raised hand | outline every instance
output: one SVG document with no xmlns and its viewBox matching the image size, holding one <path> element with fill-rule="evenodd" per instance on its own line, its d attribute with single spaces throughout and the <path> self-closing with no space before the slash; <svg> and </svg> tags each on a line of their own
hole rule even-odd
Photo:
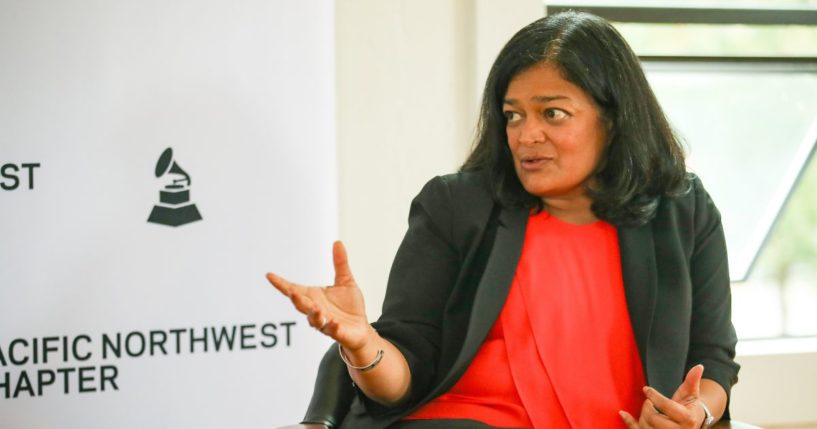
<svg viewBox="0 0 817 429">
<path fill-rule="evenodd" d="M 700 390 L 701 380 L 704 369 L 702 365 L 697 365 L 689 371 L 684 381 L 673 394 L 672 398 L 667 398 L 656 390 L 650 387 L 645 387 L 644 392 L 647 398 L 644 402 L 639 420 L 635 420 L 632 415 L 624 411 L 619 412 L 628 429 L 665 428 L 699 429 L 704 421 L 705 415 L 700 403 Z"/>
<path fill-rule="evenodd" d="M 332 338 L 343 346 L 345 350 L 354 351 L 363 347 L 371 338 L 373 331 L 367 320 L 363 296 L 354 279 L 348 263 L 348 257 L 344 246 L 339 240 L 333 244 L 333 257 L 335 276 L 334 284 L 326 287 L 313 287 L 300 285 L 289 281 L 273 273 L 265 275 L 272 285 L 291 300 L 297 310 L 307 316 L 308 323 L 322 333 Z"/>
</svg>

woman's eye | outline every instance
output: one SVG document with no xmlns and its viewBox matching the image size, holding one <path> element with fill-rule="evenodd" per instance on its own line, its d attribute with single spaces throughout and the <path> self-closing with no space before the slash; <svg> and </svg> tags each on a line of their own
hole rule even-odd
<svg viewBox="0 0 817 429">
<path fill-rule="evenodd" d="M 546 109 L 545 112 L 545 116 L 547 119 L 554 120 L 560 120 L 565 118 L 569 115 L 566 112 L 560 109 L 550 108 L 552 109 Z"/>
<path fill-rule="evenodd" d="M 520 115 L 516 112 L 509 111 L 505 111 L 504 113 L 505 117 L 508 122 L 513 122 L 520 119 Z"/>
</svg>

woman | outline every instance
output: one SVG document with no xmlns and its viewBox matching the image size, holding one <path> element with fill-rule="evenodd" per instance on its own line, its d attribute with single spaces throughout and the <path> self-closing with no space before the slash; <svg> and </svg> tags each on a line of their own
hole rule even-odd
<svg viewBox="0 0 817 429">
<path fill-rule="evenodd" d="M 520 30 L 499 53 L 485 85 L 477 144 L 459 174 L 433 178 L 412 202 L 407 233 L 394 260 L 381 318 L 371 326 L 366 319 L 363 301 L 340 243 L 334 244 L 335 284 L 327 288 L 303 287 L 269 273 L 269 281 L 289 298 L 314 328 L 334 339 L 359 393 L 342 427 L 359 428 L 613 427 L 642 428 L 700 428 L 728 415 L 728 396 L 739 367 L 733 360 L 736 338 L 730 319 L 730 295 L 726 251 L 719 214 L 698 179 L 686 173 L 682 150 L 648 85 L 636 56 L 617 32 L 605 20 L 588 14 L 568 12 L 545 17 Z"/>
</svg>

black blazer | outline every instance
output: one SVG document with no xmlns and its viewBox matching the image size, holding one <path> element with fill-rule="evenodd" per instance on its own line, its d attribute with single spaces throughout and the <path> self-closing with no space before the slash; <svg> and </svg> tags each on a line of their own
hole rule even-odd
<svg viewBox="0 0 817 429">
<path fill-rule="evenodd" d="M 451 388 L 467 369 L 504 305 L 522 249 L 528 215 L 526 209 L 502 207 L 493 201 L 486 176 L 479 173 L 461 173 L 433 178 L 412 202 L 407 233 L 394 259 L 381 318 L 373 324 L 380 334 L 396 345 L 406 357 L 412 374 L 412 388 L 407 402 L 399 408 L 386 408 L 357 393 L 341 428 L 384 428 Z M 704 377 L 718 382 L 728 393 L 737 379 L 738 365 L 733 361 L 736 336 L 731 321 L 731 296 L 725 244 L 719 213 L 697 178 L 690 176 L 691 191 L 682 196 L 662 199 L 655 218 L 642 227 L 618 227 L 623 277 L 632 326 L 648 384 L 668 396 L 675 391 L 692 365 L 705 364 Z M 329 352 L 324 363 L 338 366 L 337 353 Z M 340 383 L 352 385 L 347 373 L 335 371 Z"/>
</svg>

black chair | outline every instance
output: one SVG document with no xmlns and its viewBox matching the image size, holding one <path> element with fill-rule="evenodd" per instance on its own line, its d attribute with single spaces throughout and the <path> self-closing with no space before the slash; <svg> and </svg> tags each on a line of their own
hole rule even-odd
<svg viewBox="0 0 817 429">
<path fill-rule="evenodd" d="M 277 429 L 333 429 L 338 427 L 347 413 L 355 394 L 354 388 L 349 380 L 346 367 L 338 357 L 336 348 L 330 347 L 320 363 L 312 397 L 305 416 L 301 423 L 282 427 Z M 760 429 L 760 427 L 732 420 L 734 421 L 719 421 L 712 429 Z"/>
</svg>

